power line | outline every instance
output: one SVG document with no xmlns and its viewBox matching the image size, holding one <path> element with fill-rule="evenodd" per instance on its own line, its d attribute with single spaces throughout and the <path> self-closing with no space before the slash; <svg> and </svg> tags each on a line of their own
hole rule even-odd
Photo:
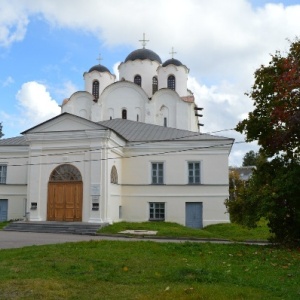
<svg viewBox="0 0 300 300">
<path fill-rule="evenodd" d="M 53 156 L 57 156 L 75 154 L 92 152 L 101 150 L 105 149 L 107 150 L 111 150 L 120 148 L 124 148 L 124 146 L 120 145 L 121 146 L 107 147 L 103 147 L 90 149 L 82 150 L 77 150 L 64 152 L 56 153 L 41 154 L 29 156 L 32 158 L 46 157 Z M 190 137 L 202 136 L 202 135 L 215 133 L 225 131 L 235 130 L 233 129 L 222 129 L 224 130 L 219 130 L 214 132 L 204 133 L 195 132 L 195 134 L 189 135 L 185 135 L 183 136 L 170 139 L 159 140 L 155 141 L 148 141 L 136 143 L 132 142 L 130 143 L 133 143 L 132 146 L 137 146 L 147 144 L 160 143 L 181 140 Z M 17 159 L 28 158 L 28 156 L 12 156 L 8 158 L 2 158 L 5 159 Z"/>
<path fill-rule="evenodd" d="M 235 144 L 237 144 L 248 143 L 244 141 L 238 141 L 240 142 L 231 143 L 227 143 L 216 145 L 206 146 L 192 147 L 190 148 L 173 150 L 154 153 L 149 153 L 133 155 L 129 156 L 113 157 L 94 159 L 87 159 L 68 161 L 67 163 L 73 163 L 92 162 L 110 160 L 122 159 L 131 158 L 150 156 L 152 156 L 163 155 L 173 153 L 178 153 L 195 150 L 198 149 L 206 149 L 218 147 L 222 147 L 229 146 Z M 58 164 L 59 166 L 62 162 L 45 162 L 43 163 L 35 163 L 15 164 L 10 164 L 7 166 L 12 167 L 30 166 L 43 165 L 53 165 Z"/>
</svg>

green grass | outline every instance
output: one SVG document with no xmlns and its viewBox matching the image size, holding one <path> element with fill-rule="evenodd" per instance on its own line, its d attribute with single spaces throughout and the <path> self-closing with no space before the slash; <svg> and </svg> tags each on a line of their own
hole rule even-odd
<svg viewBox="0 0 300 300">
<path fill-rule="evenodd" d="M 120 222 L 108 226 L 101 229 L 98 233 L 107 234 L 116 234 L 122 231 L 129 230 L 152 230 L 157 231 L 157 236 L 161 237 L 194 238 L 223 239 L 227 239 L 235 241 L 239 241 L 256 240 L 260 241 L 262 240 L 266 240 L 271 236 L 265 222 L 260 222 L 257 228 L 253 229 L 249 229 L 236 224 L 222 224 L 212 225 L 208 226 L 203 229 L 196 229 L 188 228 L 184 226 L 174 223 L 164 222 L 146 222 L 138 223 Z"/>
<path fill-rule="evenodd" d="M 88 242 L 72 243 L 54 245 L 25 247 L 26 248 L 0 250 L 0 299 L 98 299 L 209 299 L 293 299 L 300 299 L 300 251 L 292 250 L 276 248 L 269 246 L 253 246 L 237 244 L 224 245 L 207 243 L 159 243 L 143 241 L 135 242 L 107 241 L 92 241 Z"/>
<path fill-rule="evenodd" d="M 10 221 L 6 221 L 4 222 L 0 222 L 0 230 L 1 230 L 10 223 L 8 222 Z"/>
</svg>

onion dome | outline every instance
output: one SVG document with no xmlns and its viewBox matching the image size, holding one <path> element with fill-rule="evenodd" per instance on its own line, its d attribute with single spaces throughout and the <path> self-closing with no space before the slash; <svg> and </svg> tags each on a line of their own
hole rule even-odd
<svg viewBox="0 0 300 300">
<path fill-rule="evenodd" d="M 162 63 L 161 59 L 156 53 L 151 50 L 143 48 L 142 49 L 138 49 L 132 52 L 126 57 L 125 62 L 130 61 L 139 60 L 137 59 L 144 60 L 148 59 L 152 61 L 156 61 L 161 64 Z"/>
<path fill-rule="evenodd" d="M 165 67 L 172 64 L 176 66 L 183 66 L 183 65 L 179 60 L 172 58 L 170 59 L 169 59 L 162 64 L 162 67 Z"/>
<path fill-rule="evenodd" d="M 100 64 L 99 64 L 97 65 L 96 65 L 90 68 L 89 72 L 88 70 L 89 73 L 93 71 L 103 72 L 107 72 L 110 73 L 109 69 L 104 66 Z"/>
</svg>

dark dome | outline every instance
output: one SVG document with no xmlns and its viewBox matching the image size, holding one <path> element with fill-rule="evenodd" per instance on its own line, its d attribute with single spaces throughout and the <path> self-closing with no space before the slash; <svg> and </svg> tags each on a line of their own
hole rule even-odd
<svg viewBox="0 0 300 300">
<path fill-rule="evenodd" d="M 160 64 L 162 63 L 161 59 L 156 53 L 151 50 L 143 48 L 141 49 L 139 49 L 132 52 L 126 57 L 125 62 L 129 61 L 133 61 L 138 59 L 143 60 L 148 59 L 152 61 L 156 61 L 160 63 Z"/>
<path fill-rule="evenodd" d="M 179 60 L 172 58 L 170 59 L 169 59 L 162 64 L 162 67 L 165 67 L 171 64 L 175 65 L 176 66 L 181 66 L 183 65 Z"/>
<path fill-rule="evenodd" d="M 89 72 L 91 72 L 95 70 L 99 72 L 109 72 L 110 74 L 110 71 L 104 66 L 100 64 L 99 64 L 97 65 L 96 65 L 91 68 L 90 68 Z"/>
</svg>

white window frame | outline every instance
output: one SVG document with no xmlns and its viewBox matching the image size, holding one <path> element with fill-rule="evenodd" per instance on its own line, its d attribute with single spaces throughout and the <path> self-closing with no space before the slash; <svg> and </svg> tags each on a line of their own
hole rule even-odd
<svg viewBox="0 0 300 300">
<path fill-rule="evenodd" d="M 164 167 L 165 169 L 164 164 L 165 166 L 164 162 L 158 161 L 159 162 L 155 161 L 156 162 L 151 162 L 151 184 L 154 185 L 163 185 L 165 180 L 164 177 L 165 172 Z M 162 175 L 159 174 L 159 171 L 163 171 L 162 172 Z M 162 166 L 162 169 L 160 170 L 159 167 L 160 166 Z M 154 170 L 154 166 L 157 166 L 156 170 L 155 168 Z M 155 179 L 157 180 L 154 180 Z"/>
<path fill-rule="evenodd" d="M 0 184 L 6 184 L 7 178 L 7 165 L 5 164 L 0 164 Z"/>
<path fill-rule="evenodd" d="M 166 203 L 164 202 L 149 202 L 149 221 L 165 221 L 166 215 Z"/>
<path fill-rule="evenodd" d="M 188 175 L 187 173 L 188 184 L 190 185 L 194 185 L 201 184 L 201 173 L 202 175 L 201 168 L 201 161 L 188 161 L 187 164 L 187 169 Z M 195 167 L 197 163 L 199 166 L 198 171 Z M 192 164 L 193 166 L 190 170 L 190 166 Z M 197 175 L 197 170 L 198 172 L 198 174 Z"/>
</svg>

